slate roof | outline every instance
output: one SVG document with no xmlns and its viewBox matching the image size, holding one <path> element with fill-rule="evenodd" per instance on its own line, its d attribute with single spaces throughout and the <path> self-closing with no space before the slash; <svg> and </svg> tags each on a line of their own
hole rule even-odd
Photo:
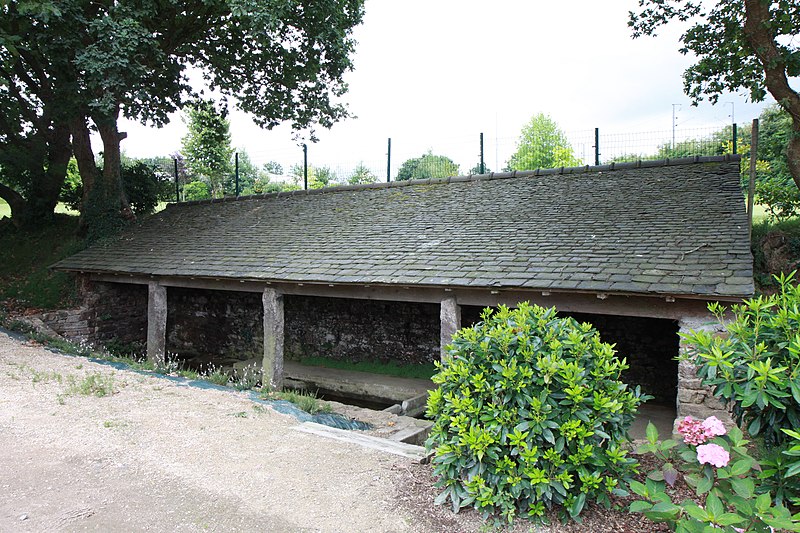
<svg viewBox="0 0 800 533">
<path fill-rule="evenodd" d="M 485 175 L 343 187 L 178 204 L 145 220 L 111 245 L 91 247 L 54 265 L 55 269 L 88 272 L 346 284 L 370 284 L 568 290 L 620 293 L 739 297 L 753 293 L 752 264 L 746 215 L 739 185 L 739 156 L 719 156 Z"/>
</svg>

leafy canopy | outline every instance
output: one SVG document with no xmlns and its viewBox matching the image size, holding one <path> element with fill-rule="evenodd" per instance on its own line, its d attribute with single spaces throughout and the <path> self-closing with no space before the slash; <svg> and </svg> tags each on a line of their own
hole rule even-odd
<svg viewBox="0 0 800 533">
<path fill-rule="evenodd" d="M 563 167 L 579 166 L 582 162 L 574 156 L 573 150 L 565 134 L 549 116 L 540 113 L 533 116 L 523 128 L 517 143 L 517 149 L 506 164 L 506 171 L 545 169 Z"/>
<path fill-rule="evenodd" d="M 187 134 L 183 139 L 182 151 L 188 168 L 195 178 L 204 181 L 209 184 L 213 196 L 219 197 L 225 194 L 224 185 L 225 181 L 230 181 L 230 176 L 233 172 L 231 161 L 234 151 L 231 145 L 230 126 L 227 117 L 227 112 L 224 107 L 218 110 L 213 102 L 201 100 L 192 104 L 188 107 Z"/>
<path fill-rule="evenodd" d="M 716 104 L 721 94 L 746 89 L 752 101 L 763 101 L 768 91 L 783 109 L 787 111 L 792 121 L 792 136 L 787 142 L 787 155 L 788 167 L 796 185 L 800 189 L 800 94 L 790 85 L 789 80 L 800 75 L 800 46 L 796 37 L 800 28 L 800 9 L 796 0 L 717 0 L 705 2 L 698 0 L 639 0 L 639 11 L 629 13 L 629 23 L 634 38 L 656 35 L 658 29 L 674 20 L 684 23 L 688 28 L 682 35 L 680 53 L 696 56 L 696 62 L 684 72 L 684 91 L 696 103 L 705 98 Z"/>
<path fill-rule="evenodd" d="M 455 176 L 459 175 L 460 167 L 448 157 L 441 155 L 435 155 L 430 151 L 417 158 L 408 159 L 401 165 L 396 178 L 397 181 L 424 179 L 435 179 Z"/>
</svg>

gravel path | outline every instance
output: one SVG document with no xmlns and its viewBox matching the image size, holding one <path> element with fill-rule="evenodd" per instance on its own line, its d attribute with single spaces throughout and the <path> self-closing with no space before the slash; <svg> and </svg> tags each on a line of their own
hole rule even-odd
<svg viewBox="0 0 800 533">
<path fill-rule="evenodd" d="M 294 419 L 256 405 L 239 394 L 186 387 L 160 378 L 115 369 L 79 358 L 52 353 L 40 346 L 15 340 L 0 331 L 0 532 L 48 531 L 418 531 L 408 512 L 397 508 L 393 502 L 398 475 L 410 465 L 406 459 L 296 431 Z M 88 379 L 99 381 L 114 392 L 104 397 L 82 394 Z"/>
</svg>

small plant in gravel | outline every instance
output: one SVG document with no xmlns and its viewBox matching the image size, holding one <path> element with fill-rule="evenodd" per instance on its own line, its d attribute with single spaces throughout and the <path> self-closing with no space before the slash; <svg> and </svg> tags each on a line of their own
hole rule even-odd
<svg viewBox="0 0 800 533">
<path fill-rule="evenodd" d="M 116 392 L 114 376 L 100 373 L 93 373 L 85 376 L 82 380 L 78 381 L 74 376 L 69 376 L 69 381 L 68 394 L 75 394 L 89 396 L 103 397 L 112 395 Z"/>
<path fill-rule="evenodd" d="M 634 471 L 637 463 L 626 451 L 627 432 L 637 408 L 645 399 L 637 387 L 634 391 L 619 379 L 627 364 L 617 357 L 611 345 L 601 342 L 598 332 L 589 324 L 581 324 L 571 317 L 558 317 L 555 307 L 547 309 L 523 303 L 513 310 L 501 306 L 496 312 L 485 310 L 480 323 L 457 332 L 447 350 L 447 355 L 433 379 L 438 388 L 430 393 L 426 414 L 435 421 L 426 446 L 436 451 L 432 460 L 437 487 L 443 490 L 435 500 L 440 504 L 450 499 L 454 512 L 471 505 L 487 518 L 496 513 L 511 521 L 518 513 L 545 521 L 545 510 L 557 507 L 562 519 L 577 518 L 590 500 L 610 507 L 610 494 L 625 495 L 624 482 Z"/>
<path fill-rule="evenodd" d="M 287 389 L 281 392 L 273 391 L 266 391 L 262 392 L 262 398 L 268 400 L 282 400 L 291 402 L 300 409 L 310 414 L 325 413 L 331 413 L 332 411 L 330 404 L 319 399 L 313 392 L 297 391 Z"/>
<path fill-rule="evenodd" d="M 679 533 L 754 532 L 771 532 L 777 530 L 800 532 L 800 514 L 793 516 L 785 506 L 774 503 L 768 491 L 759 495 L 760 465 L 749 453 L 748 444 L 739 428 L 734 427 L 727 431 L 721 421 L 712 416 L 702 421 L 687 417 L 678 424 L 678 431 L 682 436 L 682 443 L 670 439 L 659 442 L 657 429 L 650 423 L 647 428 L 647 443 L 639 447 L 638 453 L 655 455 L 664 464 L 662 468 L 649 473 L 645 482 L 629 481 L 630 489 L 643 499 L 635 501 L 629 507 L 631 512 L 640 512 L 655 522 L 663 522 Z M 694 489 L 698 499 L 687 499 L 675 504 L 667 492 L 667 485 L 672 487 L 682 480 Z"/>
<path fill-rule="evenodd" d="M 230 376 L 219 367 L 211 365 L 206 369 L 199 373 L 200 379 L 205 380 L 217 385 L 227 386 L 230 380 Z"/>
</svg>

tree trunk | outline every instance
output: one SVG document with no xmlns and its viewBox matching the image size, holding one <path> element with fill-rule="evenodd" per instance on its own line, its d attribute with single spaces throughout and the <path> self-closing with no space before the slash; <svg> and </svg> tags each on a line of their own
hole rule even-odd
<svg viewBox="0 0 800 533">
<path fill-rule="evenodd" d="M 771 19 L 770 8 L 771 3 L 760 0 L 745 0 L 745 17 L 744 32 L 750 46 L 764 69 L 765 75 L 765 83 L 768 90 L 782 108 L 791 116 L 793 137 L 789 141 L 787 149 L 788 166 L 795 183 L 800 190 L 800 95 L 789 84 L 786 68 L 786 63 L 770 30 L 768 25 Z"/>
<path fill-rule="evenodd" d="M 90 132 L 85 117 L 80 117 L 72 120 L 70 124 L 70 131 L 72 138 L 72 144 L 73 150 L 77 163 L 83 187 L 81 226 L 85 226 L 85 219 L 84 215 L 85 207 L 89 205 L 89 194 L 97 181 L 99 172 L 95 162 L 95 157 L 91 146 L 90 137 Z"/>
<path fill-rule="evenodd" d="M 113 116 L 113 119 L 105 120 L 94 119 L 103 143 L 103 171 L 100 178 L 103 182 L 103 188 L 109 201 L 118 204 L 122 217 L 130 220 L 135 219 L 126 196 L 121 176 L 121 154 L 120 141 L 125 138 L 126 134 L 121 134 L 117 129 L 117 118 Z"/>
<path fill-rule="evenodd" d="M 29 212 L 27 203 L 20 193 L 1 183 L 0 184 L 0 198 L 4 199 L 9 204 L 11 211 L 11 221 L 16 227 L 20 227 L 28 217 Z"/>
<path fill-rule="evenodd" d="M 46 144 L 47 148 L 46 160 L 42 162 L 42 168 L 39 177 L 33 181 L 29 201 L 30 216 L 32 220 L 48 220 L 52 218 L 66 177 L 67 167 L 72 153 L 69 129 L 64 125 L 54 126 L 47 136 Z"/>
</svg>

